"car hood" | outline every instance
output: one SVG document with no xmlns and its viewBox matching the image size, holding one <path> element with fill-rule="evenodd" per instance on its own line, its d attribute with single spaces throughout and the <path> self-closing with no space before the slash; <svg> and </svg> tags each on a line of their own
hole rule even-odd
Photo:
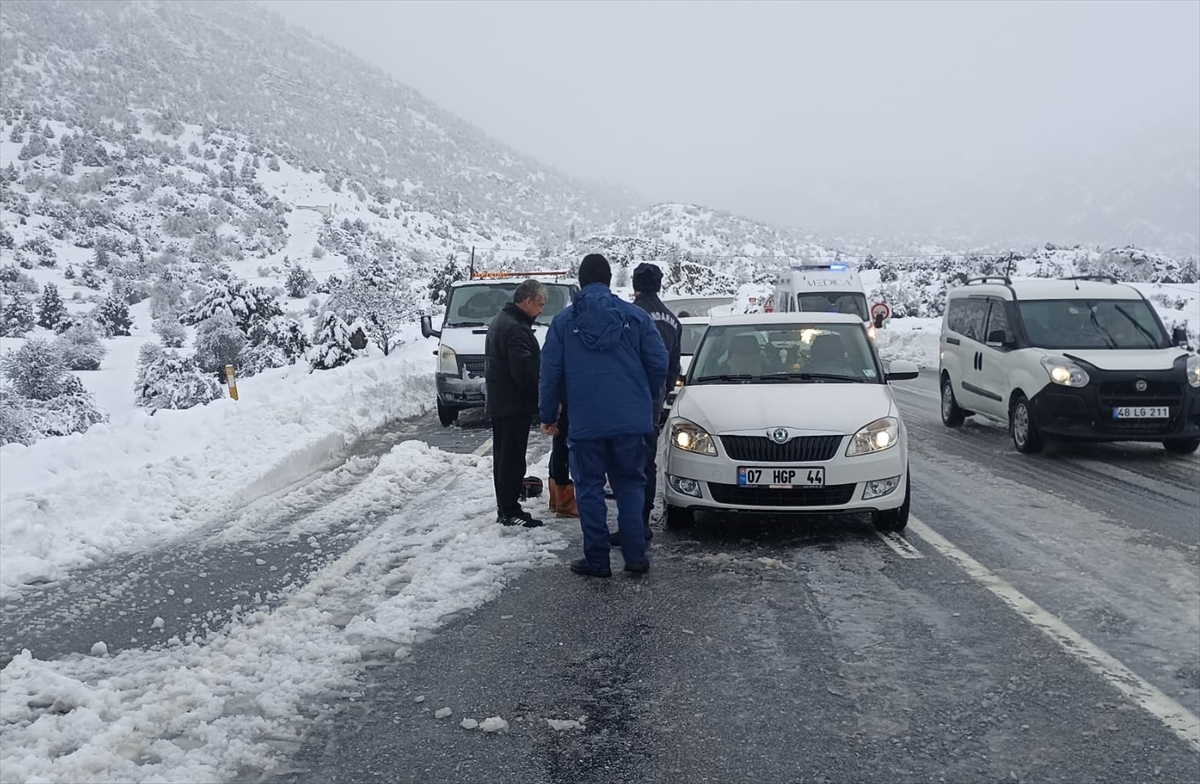
<svg viewBox="0 0 1200 784">
<path fill-rule="evenodd" d="M 852 434 L 865 425 L 885 416 L 898 416 L 889 387 L 883 384 L 780 384 L 710 384 L 685 386 L 676 402 L 674 414 L 692 421 L 714 434 L 733 433 L 779 427 L 816 433 Z"/>
<path fill-rule="evenodd" d="M 1172 369 L 1176 360 L 1181 356 L 1185 356 L 1186 352 L 1176 348 L 1167 349 L 1121 350 L 1065 350 L 1061 352 L 1064 356 L 1084 361 L 1102 370 L 1125 371 L 1151 371 Z"/>
</svg>

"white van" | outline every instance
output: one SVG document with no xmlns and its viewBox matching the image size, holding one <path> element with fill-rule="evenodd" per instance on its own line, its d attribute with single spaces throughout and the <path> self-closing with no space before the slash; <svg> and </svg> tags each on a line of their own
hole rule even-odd
<svg viewBox="0 0 1200 784">
<path fill-rule="evenodd" d="M 832 262 L 820 262 L 795 265 L 777 278 L 775 289 L 768 303 L 768 308 L 775 312 L 790 313 L 794 312 L 839 313 L 856 315 L 863 321 L 869 337 L 875 338 L 875 327 L 871 322 L 865 291 L 859 273 L 844 263 Z"/>
<path fill-rule="evenodd" d="M 441 328 L 433 330 L 431 316 L 421 317 L 422 336 L 440 338 L 436 375 L 437 411 L 442 426 L 449 426 L 456 421 L 461 410 L 484 405 L 485 340 L 489 324 L 507 302 L 511 302 L 514 291 L 520 283 L 529 278 L 546 278 L 547 298 L 543 311 L 536 320 L 533 330 L 539 342 L 543 344 L 550 321 L 571 303 L 572 295 L 579 290 L 576 280 L 568 278 L 565 271 L 547 272 L 475 272 L 470 279 L 452 283 Z"/>
<path fill-rule="evenodd" d="M 957 428 L 973 412 L 1007 423 L 1015 449 L 1023 453 L 1039 453 L 1047 440 L 1125 441 L 1157 441 L 1172 453 L 1189 454 L 1200 448 L 1200 357 L 1184 348 L 1188 338 L 1181 328 L 1169 336 L 1151 303 L 1136 289 L 1107 276 L 1086 276 L 1064 279 L 1012 280 L 1006 277 L 981 277 L 949 290 L 941 332 L 939 373 L 942 423 Z"/>
</svg>

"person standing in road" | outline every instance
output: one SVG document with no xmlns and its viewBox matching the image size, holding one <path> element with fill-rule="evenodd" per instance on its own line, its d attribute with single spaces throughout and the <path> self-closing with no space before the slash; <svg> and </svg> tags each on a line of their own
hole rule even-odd
<svg viewBox="0 0 1200 784">
<path fill-rule="evenodd" d="M 582 290 L 574 297 L 572 306 L 553 318 L 542 354 L 539 401 L 539 415 L 543 432 L 553 435 L 563 395 L 570 401 L 570 464 L 583 537 L 584 557 L 571 563 L 570 569 L 579 575 L 611 577 L 609 540 L 604 489 L 606 475 L 616 498 L 624 570 L 640 574 L 650 570 L 641 520 L 644 497 L 644 437 L 654 432 L 655 416 L 653 400 L 666 383 L 668 355 L 661 337 L 647 313 L 614 295 L 610 290 L 611 268 L 605 256 L 591 253 L 582 260 L 577 277 Z"/>
<path fill-rule="evenodd" d="M 518 285 L 513 295 L 513 301 L 505 304 L 488 328 L 485 345 L 486 412 L 491 419 L 493 444 L 493 478 L 499 523 L 507 526 L 518 525 L 531 528 L 541 526 L 541 522 L 522 509 L 519 502 L 527 468 L 526 455 L 533 418 L 537 413 L 540 348 L 533 330 L 533 324 L 545 305 L 547 292 L 543 283 L 529 278 Z"/>
<path fill-rule="evenodd" d="M 663 304 L 658 295 L 661 288 L 662 270 L 657 264 L 643 262 L 635 268 L 632 279 L 635 296 L 634 304 L 647 313 L 660 334 L 668 354 L 668 370 L 664 387 L 656 392 L 653 404 L 655 430 L 645 436 L 645 498 L 642 510 L 643 533 L 646 541 L 653 539 L 650 518 L 656 497 L 657 485 L 657 461 L 658 441 L 661 429 L 658 425 L 667 393 L 680 374 L 682 326 L 677 317 Z M 620 532 L 614 532 L 610 537 L 610 545 L 620 546 Z"/>
</svg>

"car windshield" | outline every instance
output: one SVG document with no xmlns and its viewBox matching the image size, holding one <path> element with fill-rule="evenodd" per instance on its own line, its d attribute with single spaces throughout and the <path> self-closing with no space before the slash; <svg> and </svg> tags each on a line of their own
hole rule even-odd
<svg viewBox="0 0 1200 784">
<path fill-rule="evenodd" d="M 708 326 L 692 366 L 690 383 L 882 383 L 880 370 L 862 326 L 857 324 L 796 324 Z"/>
<path fill-rule="evenodd" d="M 447 310 L 444 327 L 487 327 L 506 302 L 511 302 L 513 294 L 520 281 L 502 283 L 470 284 L 452 288 Z M 546 284 L 547 298 L 545 306 L 536 323 L 546 325 L 571 302 L 571 286 L 564 284 Z"/>
<path fill-rule="evenodd" d="M 1050 349 L 1152 349 L 1167 348 L 1171 345 L 1168 336 L 1148 303 L 1143 300 L 1071 300 L 1019 300 L 1018 305 L 1026 334 L 1032 346 Z"/>
<path fill-rule="evenodd" d="M 681 355 L 694 355 L 703 335 L 708 327 L 705 323 L 682 324 Z"/>
<path fill-rule="evenodd" d="M 828 312 L 853 314 L 865 321 L 869 319 L 865 295 L 861 293 L 828 291 L 819 293 L 805 293 L 797 296 L 797 309 L 801 312 Z"/>
</svg>

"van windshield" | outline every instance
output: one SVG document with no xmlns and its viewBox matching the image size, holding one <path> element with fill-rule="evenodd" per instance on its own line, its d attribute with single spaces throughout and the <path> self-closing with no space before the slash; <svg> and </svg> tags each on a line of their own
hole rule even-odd
<svg viewBox="0 0 1200 784">
<path fill-rule="evenodd" d="M 1051 349 L 1157 349 L 1170 347 L 1169 337 L 1148 303 L 1143 300 L 1020 300 L 1018 305 L 1026 334 L 1032 346 Z"/>
<path fill-rule="evenodd" d="M 869 320 L 866 299 L 864 293 L 827 291 L 818 293 L 804 293 L 797 296 L 797 310 L 801 312 L 826 312 L 854 314 L 864 321 Z"/>
<path fill-rule="evenodd" d="M 470 284 L 452 288 L 447 308 L 444 327 L 486 327 L 500 311 L 505 303 L 511 302 L 513 294 L 520 281 L 502 283 Z M 546 325 L 571 302 L 572 290 L 571 285 L 546 283 L 547 297 L 545 307 L 535 323 Z"/>
</svg>

